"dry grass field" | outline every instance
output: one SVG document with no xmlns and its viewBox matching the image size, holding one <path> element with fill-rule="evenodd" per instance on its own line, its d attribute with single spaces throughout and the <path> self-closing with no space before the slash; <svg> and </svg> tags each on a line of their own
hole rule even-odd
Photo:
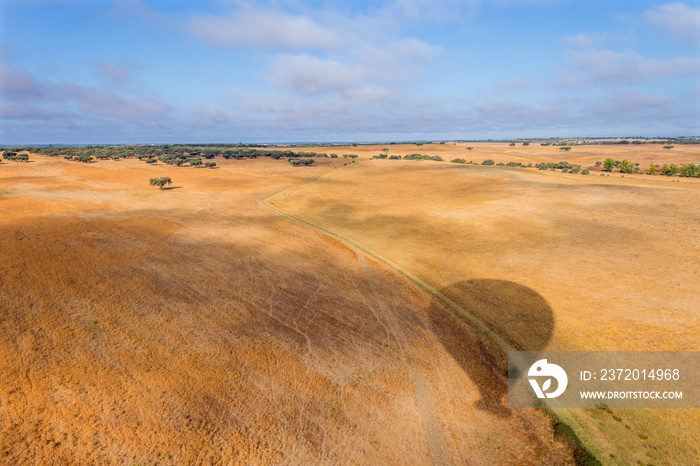
<svg viewBox="0 0 700 466">
<path fill-rule="evenodd" d="M 324 175 L 313 182 L 287 190 L 269 199 L 271 205 L 345 237 L 401 268 L 450 298 L 513 347 L 528 350 L 700 350 L 700 179 L 640 175 L 579 175 L 520 168 L 450 164 L 444 162 L 400 160 L 365 160 Z M 696 410 L 638 410 L 608 412 L 597 410 L 571 410 L 557 413 L 569 423 L 602 462 L 614 464 L 696 464 L 700 456 L 700 412 Z M 588 166 L 609 157 L 639 162 L 645 171 L 649 164 L 700 162 L 700 146 L 678 146 L 668 152 L 659 145 L 627 146 L 576 146 L 567 154 L 555 147 L 472 144 L 473 150 L 449 143 L 444 145 L 388 145 L 314 149 L 319 152 L 356 153 L 362 158 L 377 155 L 384 146 L 393 154 L 419 153 L 480 162 L 488 158 L 500 162 L 554 162 L 563 160 Z"/>
<path fill-rule="evenodd" d="M 433 207 L 423 218 L 413 217 L 442 189 L 475 196 L 469 205 L 500 201 L 507 219 L 517 223 L 520 213 L 540 208 L 518 197 L 514 187 L 529 183 L 543 200 L 555 186 L 521 174 L 409 163 L 393 166 L 366 162 L 333 170 L 343 161 L 319 160 L 315 167 L 294 168 L 283 160 L 217 160 L 219 169 L 178 168 L 129 159 L 85 164 L 34 155 L 29 163 L 0 163 L 0 464 L 569 464 L 573 452 L 553 435 L 553 423 L 542 411 L 506 409 L 504 363 L 493 344 L 405 277 L 357 249 L 263 207 L 261 199 L 286 187 L 300 185 L 273 198 L 276 204 L 350 233 L 363 233 L 359 240 L 422 274 L 444 267 L 443 282 L 446 290 L 480 289 L 507 296 L 513 308 L 525 313 L 520 301 L 536 305 L 549 329 L 540 333 L 558 348 L 575 341 L 560 330 L 569 324 L 586 330 L 586 309 L 572 304 L 562 308 L 564 291 L 554 291 L 564 281 L 571 294 L 592 296 L 586 303 L 618 298 L 620 304 L 599 317 L 610 321 L 633 308 L 626 300 L 673 283 L 675 300 L 665 302 L 665 320 L 649 331 L 648 346 L 690 348 L 692 318 L 686 315 L 685 275 L 675 275 L 696 251 L 696 244 L 671 245 L 673 238 L 691 236 L 693 225 L 671 232 L 686 219 L 678 208 L 647 228 L 655 240 L 668 233 L 654 250 L 679 253 L 655 262 L 668 277 L 620 295 L 588 267 L 578 267 L 562 244 L 568 229 L 551 225 L 552 245 L 537 263 L 551 265 L 529 277 L 503 271 L 520 269 L 525 252 L 507 244 L 528 231 L 524 223 L 500 241 L 495 236 L 509 225 L 482 210 L 483 226 L 462 229 L 470 217 L 452 202 Z M 611 275 L 610 260 L 628 264 L 640 245 L 624 230 L 625 255 L 580 257 Z M 654 319 L 647 306 L 628 316 L 630 325 L 645 326 Z M 683 184 L 674 191 L 680 198 L 655 201 L 674 205 L 698 195 Z M 164 191 L 148 186 L 149 177 L 172 176 L 174 184 Z M 452 235 L 455 246 L 438 263 L 439 244 Z M 609 212 L 620 211 L 618 202 L 595 214 L 604 222 Z M 597 205 L 605 206 L 605 187 L 598 187 Z M 395 206 L 396 212 L 380 218 L 374 213 Z M 483 314 L 497 309 L 488 300 L 480 307 Z M 588 251 L 593 240 L 581 237 L 579 247 Z M 402 187 L 402 180 L 418 179 L 423 183 Z M 447 177 L 430 186 L 431 178 L 440 173 Z M 326 171 L 330 172 L 311 183 L 300 184 Z M 424 247 L 416 249 L 413 241 L 422 238 Z M 673 327 L 673 337 L 662 332 Z"/>
</svg>

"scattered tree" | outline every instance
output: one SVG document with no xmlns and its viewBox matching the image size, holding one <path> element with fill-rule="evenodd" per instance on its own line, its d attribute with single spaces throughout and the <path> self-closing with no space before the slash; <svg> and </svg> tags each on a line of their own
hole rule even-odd
<svg viewBox="0 0 700 466">
<path fill-rule="evenodd" d="M 158 186 L 162 190 L 165 185 L 169 185 L 173 183 L 170 177 L 166 176 L 165 177 L 161 177 L 151 178 L 149 181 L 149 185 L 152 186 Z"/>
<path fill-rule="evenodd" d="M 656 170 L 658 166 L 651 162 L 647 173 L 650 175 L 656 175 Z"/>
<path fill-rule="evenodd" d="M 633 173 L 634 169 L 634 165 L 626 159 L 621 162 L 619 169 L 620 168 L 620 173 Z"/>
<path fill-rule="evenodd" d="M 661 171 L 662 175 L 667 176 L 675 176 L 678 171 L 678 169 L 677 165 L 673 164 L 664 164 Z"/>
<path fill-rule="evenodd" d="M 615 166 L 615 160 L 609 157 L 608 156 L 603 163 L 603 167 L 604 171 L 611 172 Z"/>
<path fill-rule="evenodd" d="M 313 164 L 314 160 L 309 158 L 309 159 L 290 158 L 292 159 L 288 159 L 288 162 L 293 166 L 309 166 Z"/>
<path fill-rule="evenodd" d="M 679 170 L 679 176 L 684 177 L 700 177 L 700 167 L 696 164 L 692 163 L 688 163 L 681 166 Z"/>
</svg>

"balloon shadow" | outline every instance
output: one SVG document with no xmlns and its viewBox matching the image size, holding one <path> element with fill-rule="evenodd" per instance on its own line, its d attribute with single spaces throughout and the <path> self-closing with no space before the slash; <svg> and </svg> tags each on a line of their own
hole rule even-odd
<svg viewBox="0 0 700 466">
<path fill-rule="evenodd" d="M 551 338 L 554 328 L 554 318 L 552 309 L 544 298 L 532 289 L 511 281 L 490 279 L 477 279 L 454 283 L 440 291 L 503 340 L 516 351 L 539 351 L 545 348 Z M 474 337 L 475 329 L 454 314 L 445 312 L 443 307 L 430 310 L 431 329 L 446 350 L 458 363 L 478 388 L 481 398 L 476 403 L 477 407 L 505 417 L 510 415 L 507 404 L 508 379 L 504 377 L 507 367 L 496 344 L 486 338 Z M 514 377 L 518 374 L 508 374 Z"/>
</svg>

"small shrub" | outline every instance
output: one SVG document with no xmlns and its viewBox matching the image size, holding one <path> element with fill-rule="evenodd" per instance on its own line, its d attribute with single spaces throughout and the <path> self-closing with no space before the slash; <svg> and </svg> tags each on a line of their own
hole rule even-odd
<svg viewBox="0 0 700 466">
<path fill-rule="evenodd" d="M 488 159 L 486 160 L 484 160 L 481 165 L 495 165 L 495 164 L 494 160 Z"/>
<path fill-rule="evenodd" d="M 205 162 L 204 165 L 207 168 L 212 168 L 216 166 L 216 163 L 214 162 Z"/>
<path fill-rule="evenodd" d="M 582 171 L 581 169 L 581 174 L 583 175 L 587 175 L 591 172 L 587 169 L 583 169 Z"/>
<path fill-rule="evenodd" d="M 451 163 L 455 163 L 464 164 L 466 163 L 466 161 L 465 159 L 457 158 L 452 160 L 451 159 Z"/>
</svg>

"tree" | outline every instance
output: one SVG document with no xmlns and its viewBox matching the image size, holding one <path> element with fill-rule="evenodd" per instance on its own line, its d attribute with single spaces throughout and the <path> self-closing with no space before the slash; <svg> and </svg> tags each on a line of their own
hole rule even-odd
<svg viewBox="0 0 700 466">
<path fill-rule="evenodd" d="M 673 164 L 669 165 L 668 164 L 664 164 L 662 168 L 662 175 L 669 176 L 675 176 L 678 170 L 678 169 L 677 165 Z"/>
<path fill-rule="evenodd" d="M 510 146 L 515 146 L 515 142 L 514 144 L 513 142 L 508 145 Z"/>
<path fill-rule="evenodd" d="M 17 154 L 14 159 L 16 161 L 25 162 L 29 161 L 27 160 L 29 159 L 27 154 Z"/>
<path fill-rule="evenodd" d="M 665 146 L 663 146 L 663 148 L 669 150 L 673 148 L 675 146 L 669 145 Z"/>
<path fill-rule="evenodd" d="M 615 166 L 615 161 L 613 158 L 607 157 L 603 163 L 603 167 L 604 171 L 611 172 Z"/>
<path fill-rule="evenodd" d="M 381 149 L 385 156 L 388 156 L 388 153 L 389 149 L 388 148 L 384 148 L 382 149 Z"/>
<path fill-rule="evenodd" d="M 204 166 L 208 168 L 212 168 L 216 166 L 216 163 L 214 162 L 206 162 L 205 161 Z"/>
<path fill-rule="evenodd" d="M 633 173 L 634 169 L 634 165 L 626 159 L 621 162 L 620 167 L 620 172 L 623 173 Z"/>
<path fill-rule="evenodd" d="M 560 150 L 568 151 L 572 149 L 571 148 L 570 146 L 562 146 L 564 147 L 560 147 Z"/>
<path fill-rule="evenodd" d="M 600 167 L 602 165 L 602 161 L 596 161 L 595 164 L 596 167 Z"/>
<path fill-rule="evenodd" d="M 656 170 L 658 166 L 651 162 L 650 165 L 649 169 L 647 173 L 650 175 L 656 175 Z"/>
<path fill-rule="evenodd" d="M 523 142 L 522 145 L 524 146 L 528 146 L 531 144 L 527 141 L 525 142 Z"/>
<path fill-rule="evenodd" d="M 296 166 L 308 166 L 313 164 L 315 160 L 311 159 L 307 159 L 291 158 L 292 159 L 288 159 L 288 161 L 291 165 Z"/>
<path fill-rule="evenodd" d="M 470 146 L 466 148 L 468 151 L 474 150 L 472 149 L 474 148 Z"/>
<path fill-rule="evenodd" d="M 202 165 L 202 160 L 199 158 L 187 158 L 186 160 L 190 165 L 191 166 L 197 166 Z"/>
<path fill-rule="evenodd" d="M 486 160 L 484 160 L 481 165 L 493 165 L 495 164 L 494 160 L 488 159 Z"/>
<path fill-rule="evenodd" d="M 161 177 L 151 178 L 149 181 L 149 185 L 152 186 L 158 186 L 162 190 L 165 185 L 169 185 L 173 183 L 170 177 L 166 176 L 165 177 Z"/>
<path fill-rule="evenodd" d="M 700 177 L 700 166 L 693 163 L 687 163 L 689 164 L 684 164 L 680 166 L 679 172 L 679 176 L 684 177 Z"/>
</svg>

